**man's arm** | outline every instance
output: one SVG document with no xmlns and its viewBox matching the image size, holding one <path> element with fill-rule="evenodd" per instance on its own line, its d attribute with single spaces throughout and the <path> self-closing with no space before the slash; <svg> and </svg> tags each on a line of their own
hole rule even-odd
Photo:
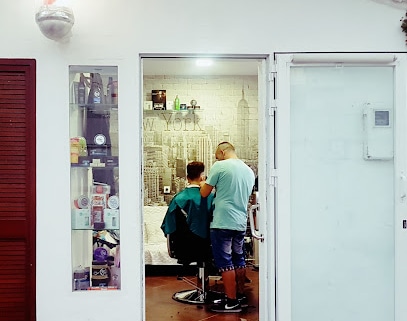
<svg viewBox="0 0 407 321">
<path fill-rule="evenodd" d="M 204 181 L 203 180 L 200 184 L 200 193 L 202 197 L 208 197 L 211 192 L 213 188 L 214 187 L 208 184 Z"/>
</svg>

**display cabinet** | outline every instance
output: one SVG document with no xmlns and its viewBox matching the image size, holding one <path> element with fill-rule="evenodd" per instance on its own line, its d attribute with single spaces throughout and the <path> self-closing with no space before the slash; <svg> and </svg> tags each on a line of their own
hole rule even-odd
<svg viewBox="0 0 407 321">
<path fill-rule="evenodd" d="M 119 191 L 118 126 L 118 68 L 113 66 L 69 66 L 70 94 L 70 155 L 71 193 L 72 285 L 73 291 L 85 290 L 120 289 L 120 224 Z"/>
</svg>

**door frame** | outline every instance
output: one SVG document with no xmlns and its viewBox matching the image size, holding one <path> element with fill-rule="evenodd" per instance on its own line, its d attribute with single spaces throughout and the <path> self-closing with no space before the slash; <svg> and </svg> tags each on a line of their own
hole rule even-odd
<svg viewBox="0 0 407 321">
<path fill-rule="evenodd" d="M 275 245 L 274 240 L 274 199 L 276 191 L 272 180 L 275 173 L 274 144 L 274 114 L 272 106 L 274 100 L 272 96 L 273 92 L 274 79 L 272 75 L 270 60 L 270 55 L 266 54 L 157 54 L 141 53 L 139 57 L 140 69 L 141 73 L 140 80 L 140 90 L 143 94 L 143 58 L 187 58 L 238 59 L 254 59 L 263 61 L 258 69 L 258 111 L 259 121 L 258 142 L 259 146 L 258 167 L 259 173 L 263 175 L 258 179 L 259 190 L 265 192 L 259 192 L 258 203 L 261 204 L 261 213 L 257 216 L 258 228 L 258 233 L 264 237 L 264 241 L 259 243 L 259 278 L 259 320 L 275 320 L 275 314 L 274 303 L 271 307 L 269 302 L 275 302 L 275 268 L 274 249 Z M 142 288 L 143 312 L 143 319 L 146 319 L 145 309 L 146 305 L 145 298 L 145 283 Z M 140 108 L 140 119 L 143 120 L 143 108 Z M 140 126 L 140 137 L 143 137 L 143 133 L 142 126 Z M 140 179 L 140 183 L 143 187 L 143 177 L 141 174 Z M 145 279 L 145 269 L 142 270 L 144 281 Z M 141 199 L 144 199 L 143 191 L 142 189 L 141 194 Z M 142 243 L 140 253 L 144 253 Z M 140 101 L 140 106 L 143 106 L 143 101 Z M 144 95 L 140 95 L 142 99 Z"/>
<path fill-rule="evenodd" d="M 400 321 L 405 319 L 407 315 L 407 308 L 402 300 L 407 294 L 407 277 L 403 271 L 407 264 L 407 259 L 400 249 L 400 244 L 407 244 L 407 232 L 404 221 L 407 220 L 407 180 L 406 176 L 407 170 L 407 141 L 406 136 L 407 114 L 405 108 L 407 101 L 406 89 L 407 85 L 406 78 L 407 62 L 405 53 L 312 53 L 276 52 L 273 59 L 276 64 L 277 81 L 274 93 L 278 103 L 279 118 L 276 124 L 276 150 L 278 167 L 278 192 L 276 200 L 276 259 L 277 263 L 276 272 L 276 320 L 291 321 L 291 300 L 290 229 L 290 204 L 290 167 L 289 162 L 290 146 L 279 144 L 281 137 L 285 137 L 284 141 L 290 141 L 290 66 L 325 66 L 343 64 L 348 64 L 360 66 L 394 66 L 394 110 L 397 115 L 394 119 L 394 141 L 395 147 L 394 168 L 395 196 L 394 200 L 395 210 L 394 218 L 395 228 L 395 321 Z M 280 262 L 287 262 L 284 267 L 280 266 Z"/>
</svg>

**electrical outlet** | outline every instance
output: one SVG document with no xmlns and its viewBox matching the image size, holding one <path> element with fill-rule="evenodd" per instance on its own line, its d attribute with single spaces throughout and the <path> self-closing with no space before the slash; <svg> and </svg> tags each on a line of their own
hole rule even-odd
<svg viewBox="0 0 407 321">
<path fill-rule="evenodd" d="M 169 194 L 170 192 L 170 186 L 164 186 L 163 189 L 163 193 L 165 194 Z"/>
</svg>

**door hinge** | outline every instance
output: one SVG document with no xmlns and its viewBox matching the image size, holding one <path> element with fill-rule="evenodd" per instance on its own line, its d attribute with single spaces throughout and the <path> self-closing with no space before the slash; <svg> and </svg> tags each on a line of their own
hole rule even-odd
<svg viewBox="0 0 407 321">
<path fill-rule="evenodd" d="M 275 99 L 272 99 L 271 104 L 269 108 L 269 116 L 274 116 L 276 112 L 277 108 L 277 103 Z"/>
<path fill-rule="evenodd" d="M 271 65 L 271 72 L 273 73 L 277 73 L 277 63 L 278 62 L 274 61 L 273 62 Z"/>
<path fill-rule="evenodd" d="M 268 81 L 270 82 L 274 82 L 276 78 L 277 72 L 275 71 L 270 71 L 268 75 Z"/>
<path fill-rule="evenodd" d="M 274 82 L 276 77 L 276 72 L 269 72 L 268 77 L 268 82 Z"/>
<path fill-rule="evenodd" d="M 270 185 L 274 187 L 277 187 L 278 178 L 277 171 L 276 169 L 272 169 L 271 174 L 271 178 Z"/>
<path fill-rule="evenodd" d="M 276 111 L 276 109 L 278 108 L 274 107 L 271 106 L 269 109 L 269 116 L 273 116 L 274 118 Z"/>
<path fill-rule="evenodd" d="M 275 80 L 277 75 L 277 69 L 276 62 L 272 63 L 271 66 L 270 71 L 268 77 L 270 82 Z"/>
</svg>

